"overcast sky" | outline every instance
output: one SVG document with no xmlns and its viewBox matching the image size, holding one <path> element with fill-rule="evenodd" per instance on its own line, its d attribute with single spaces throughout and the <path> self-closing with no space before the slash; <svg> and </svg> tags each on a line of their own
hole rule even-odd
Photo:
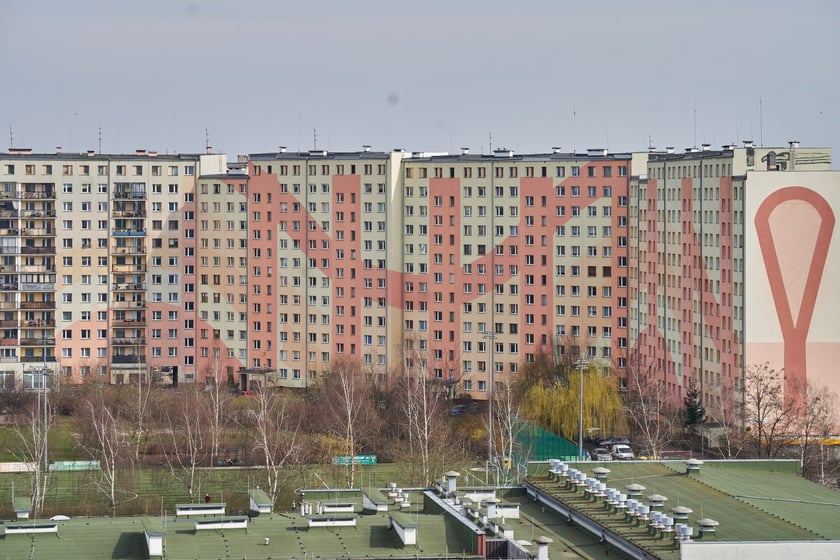
<svg viewBox="0 0 840 560">
<path fill-rule="evenodd" d="M 491 145 L 529 152 L 607 147 L 614 151 L 641 150 L 649 145 L 683 148 L 708 142 L 716 146 L 749 138 L 773 146 L 797 139 L 804 145 L 840 148 L 840 1 L 599 1 L 426 0 L 421 2 L 356 0 L 310 1 L 54 0 L 0 1 L 0 114 L 4 128 L 0 149 L 8 148 L 10 126 L 16 147 L 31 147 L 37 151 L 97 149 L 100 135 L 104 152 L 128 152 L 138 148 L 185 152 L 203 151 L 206 128 L 214 150 L 234 154 L 313 147 L 314 128 L 319 149 L 356 150 L 368 143 L 376 150 L 449 151 L 465 146 L 486 153 Z"/>
</svg>

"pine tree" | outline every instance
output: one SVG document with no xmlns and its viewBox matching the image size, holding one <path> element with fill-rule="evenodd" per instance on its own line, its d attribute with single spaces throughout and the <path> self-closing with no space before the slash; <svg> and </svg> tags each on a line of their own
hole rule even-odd
<svg viewBox="0 0 840 560">
<path fill-rule="evenodd" d="M 690 427 L 704 423 L 706 419 L 705 414 L 705 408 L 702 403 L 700 396 L 699 390 L 694 380 L 691 379 L 688 390 L 684 399 L 685 409 L 685 422 L 686 426 Z"/>
</svg>

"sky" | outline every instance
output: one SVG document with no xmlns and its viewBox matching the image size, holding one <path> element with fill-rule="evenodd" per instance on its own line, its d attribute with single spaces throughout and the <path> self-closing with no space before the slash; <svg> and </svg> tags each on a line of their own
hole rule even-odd
<svg viewBox="0 0 840 560">
<path fill-rule="evenodd" d="M 476 154 L 503 147 L 527 153 L 607 148 L 615 152 L 674 146 L 677 150 L 706 143 L 718 146 L 750 139 L 767 146 L 798 140 L 805 146 L 840 148 L 840 111 L 835 101 L 840 88 L 840 1 L 744 0 L 584 2 L 537 0 L 386 1 L 178 0 L 0 0 L 0 118 L 0 148 L 29 147 L 38 152 L 100 150 L 115 153 L 143 148 L 166 153 L 203 151 L 206 143 L 229 155 L 275 151 L 278 146 L 304 150 L 356 151 L 366 144 L 375 150 L 454 151 L 467 146 Z"/>
</svg>

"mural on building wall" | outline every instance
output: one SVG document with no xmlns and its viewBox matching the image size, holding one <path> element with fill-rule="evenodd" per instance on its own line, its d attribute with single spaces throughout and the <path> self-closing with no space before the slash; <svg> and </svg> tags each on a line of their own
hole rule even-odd
<svg viewBox="0 0 840 560">
<path fill-rule="evenodd" d="M 836 174 L 817 172 L 797 176 L 798 182 L 808 186 L 790 186 L 782 183 L 791 180 L 783 175 L 760 173 L 748 175 L 746 222 L 755 226 L 746 228 L 747 350 L 745 358 L 748 364 L 769 361 L 774 368 L 784 369 L 786 390 L 793 391 L 807 379 L 840 392 L 840 378 L 834 369 L 840 357 L 840 331 L 835 323 L 840 301 L 835 287 L 840 283 L 840 271 L 835 211 L 840 201 Z"/>
</svg>

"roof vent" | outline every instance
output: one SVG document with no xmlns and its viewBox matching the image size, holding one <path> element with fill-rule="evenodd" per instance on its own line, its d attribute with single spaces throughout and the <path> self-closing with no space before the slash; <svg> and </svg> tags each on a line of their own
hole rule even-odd
<svg viewBox="0 0 840 560">
<path fill-rule="evenodd" d="M 58 146 L 55 148 L 56 154 L 60 154 L 62 151 L 62 147 L 60 146 Z"/>
<path fill-rule="evenodd" d="M 468 155 L 470 150 L 470 148 L 468 147 L 462 147 L 461 150 L 461 155 Z"/>
<path fill-rule="evenodd" d="M 711 146 L 710 144 L 706 143 L 702 144 L 701 145 L 701 150 L 705 152 L 710 150 Z"/>
<path fill-rule="evenodd" d="M 206 154 L 211 154 L 213 153 L 213 149 L 212 146 L 206 146 Z"/>
<path fill-rule="evenodd" d="M 369 152 L 371 149 L 371 145 L 363 145 L 362 147 L 364 152 Z"/>
<path fill-rule="evenodd" d="M 561 150 L 561 147 L 559 146 L 553 146 L 551 149 L 553 154 L 559 154 Z"/>
<path fill-rule="evenodd" d="M 156 157 L 158 156 L 158 152 L 153 150 L 148 152 L 149 157 Z"/>
<path fill-rule="evenodd" d="M 671 154 L 673 154 L 675 151 L 675 147 L 673 146 L 670 146 L 666 147 L 666 153 Z"/>
<path fill-rule="evenodd" d="M 312 157 L 324 157 L 328 154 L 326 150 L 310 150 L 309 152 L 309 156 Z"/>
<path fill-rule="evenodd" d="M 142 156 L 146 155 L 146 150 L 144 149 L 136 149 L 135 154 L 138 156 Z"/>
<path fill-rule="evenodd" d="M 589 148 L 587 151 L 587 155 L 590 157 L 603 157 L 608 155 L 608 150 L 605 148 Z"/>
<path fill-rule="evenodd" d="M 514 151 L 506 148 L 498 148 L 493 151 L 494 157 L 501 158 L 510 158 L 514 156 Z"/>
<path fill-rule="evenodd" d="M 797 140 L 793 140 L 795 141 L 790 141 L 788 142 L 790 149 L 793 149 L 801 147 L 800 146 L 800 142 Z"/>
<path fill-rule="evenodd" d="M 744 147 L 750 148 L 754 147 L 754 142 L 751 140 L 742 140 Z"/>
<path fill-rule="evenodd" d="M 87 156 L 89 157 L 93 157 L 95 155 L 95 151 L 93 150 L 87 150 Z"/>
<path fill-rule="evenodd" d="M 32 154 L 32 149 L 30 148 L 10 148 L 9 150 L 9 154 L 18 155 L 27 155 Z"/>
</svg>

